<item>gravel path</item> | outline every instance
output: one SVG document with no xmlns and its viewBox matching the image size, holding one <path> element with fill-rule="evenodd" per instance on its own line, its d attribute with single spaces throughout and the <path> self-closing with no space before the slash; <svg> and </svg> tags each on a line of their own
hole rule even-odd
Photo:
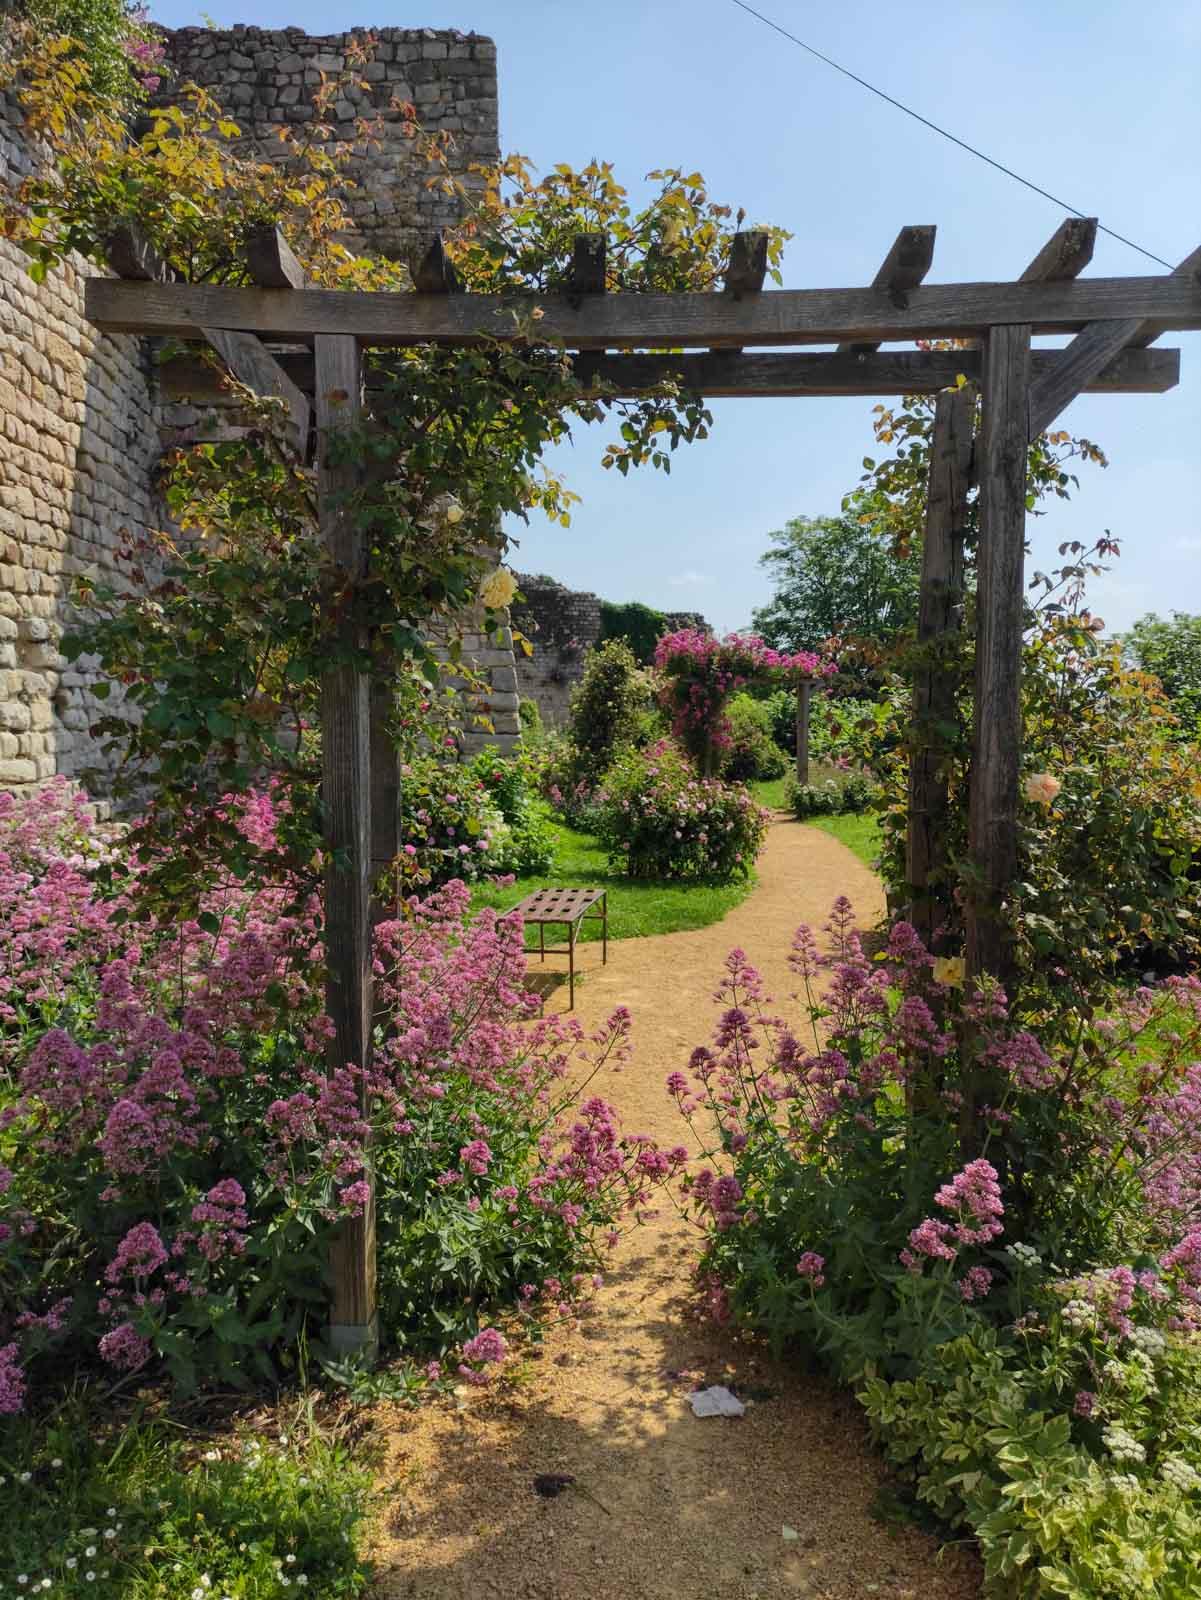
<svg viewBox="0 0 1201 1600">
<path fill-rule="evenodd" d="M 665 1204 L 656 1220 L 625 1239 L 582 1332 L 556 1331 L 505 1394 L 470 1394 L 460 1408 L 434 1406 L 415 1414 L 388 1409 L 377 1418 L 383 1512 L 377 1550 L 380 1600 L 797 1600 L 862 1600 L 967 1600 L 980 1592 L 975 1561 L 907 1527 L 885 1526 L 871 1515 L 883 1477 L 853 1400 L 794 1366 L 774 1366 L 753 1342 L 696 1322 L 684 1313 L 697 1237 Z M 779 820 L 771 828 L 756 890 L 721 923 L 702 930 L 618 942 L 602 970 L 598 946 L 584 945 L 576 1009 L 589 1029 L 621 1003 L 634 1013 L 634 1062 L 594 1087 L 620 1107 L 626 1127 L 679 1143 L 688 1137 L 664 1090 L 664 1080 L 709 1034 L 717 1013 L 711 997 L 725 955 L 739 945 L 761 969 L 777 998 L 792 992 L 785 960 L 791 933 L 801 920 L 821 927 L 837 894 L 848 894 L 866 925 L 884 910 L 879 882 L 844 846 L 823 831 Z M 742 1420 L 695 1419 L 686 1403 L 698 1375 L 758 1395 Z M 581 1486 L 546 1501 L 532 1491 L 534 1475 L 570 1472 Z"/>
</svg>

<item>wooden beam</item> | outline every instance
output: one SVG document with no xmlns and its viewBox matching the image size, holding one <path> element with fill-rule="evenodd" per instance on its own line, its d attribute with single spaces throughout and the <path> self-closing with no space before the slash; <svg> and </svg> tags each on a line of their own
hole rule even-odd
<svg viewBox="0 0 1201 1600">
<path fill-rule="evenodd" d="M 121 279 L 142 282 L 171 282 L 174 278 L 173 272 L 137 224 L 125 223 L 114 228 L 105 239 L 105 253 L 110 268 Z"/>
<path fill-rule="evenodd" d="M 372 898 L 371 916 L 373 923 L 396 916 L 398 908 L 394 882 L 384 889 L 385 876 L 394 865 L 401 849 L 400 822 L 400 757 L 391 732 L 394 682 L 380 670 L 372 674 L 370 709 L 370 835 Z"/>
<path fill-rule="evenodd" d="M 953 906 L 948 843 L 949 787 L 947 725 L 955 723 L 958 684 L 947 659 L 961 630 L 964 583 L 964 544 L 971 479 L 976 390 L 971 384 L 940 392 L 936 402 L 930 454 L 920 582 L 917 636 L 922 652 L 913 687 L 912 738 L 909 767 L 906 879 L 911 894 L 910 919 L 929 949 L 940 953 L 946 946 Z"/>
<path fill-rule="evenodd" d="M 1128 345 L 1147 346 L 1162 330 L 1159 324 L 1131 316 L 1093 321 L 1070 343 L 1053 370 L 1038 380 L 1030 396 L 1029 423 L 1031 441 L 1047 430 L 1066 406 L 1086 387 L 1093 376 L 1121 353 Z M 1201 248 L 1185 258 L 1166 281 L 1178 281 L 1196 291 L 1201 291 Z"/>
<path fill-rule="evenodd" d="M 887 351 L 860 356 L 828 352 L 750 353 L 721 352 L 707 355 L 599 355 L 587 352 L 574 357 L 574 370 L 584 383 L 605 382 L 620 396 L 638 396 L 672 378 L 708 397 L 763 398 L 774 397 L 903 395 L 935 392 L 954 385 L 959 375 L 978 382 L 981 371 L 980 351 Z M 1163 393 L 1179 383 L 1180 350 L 1157 347 L 1148 350 L 1126 349 L 1087 384 L 1087 393 Z M 160 388 L 167 399 L 217 400 L 223 393 L 220 376 L 208 363 L 178 355 L 158 368 Z M 302 391 L 312 393 L 313 361 L 310 353 L 276 353 L 275 359 Z M 1061 352 L 1033 351 L 1032 372 L 1035 379 L 1052 369 Z M 368 369 L 367 392 L 373 385 Z"/>
<path fill-rule="evenodd" d="M 244 249 L 244 258 L 254 283 L 262 288 L 301 290 L 307 284 L 305 271 L 278 227 L 270 224 L 253 229 L 247 236 Z"/>
<path fill-rule="evenodd" d="M 461 292 L 461 282 L 457 273 L 446 255 L 442 231 L 437 231 L 412 273 L 414 288 L 419 294 L 446 295 Z"/>
<path fill-rule="evenodd" d="M 366 643 L 354 614 L 355 591 L 365 573 L 369 541 L 344 499 L 358 482 L 359 470 L 353 463 L 334 463 L 331 447 L 341 431 L 357 424 L 361 413 L 361 356 L 354 338 L 322 336 L 315 344 L 318 445 L 317 471 L 321 529 L 339 584 L 339 644 L 360 659 L 327 668 L 321 684 L 322 792 L 325 855 L 324 930 L 327 969 L 326 1010 L 334 1025 L 327 1056 L 330 1071 L 354 1067 L 370 1071 L 372 1051 L 372 985 L 370 896 L 370 811 L 369 676 L 360 663 Z M 375 1282 L 374 1189 L 362 1216 L 345 1221 L 331 1252 L 330 1344 L 337 1353 L 374 1348 L 378 1340 Z"/>
<path fill-rule="evenodd" d="M 977 623 L 972 771 L 969 810 L 969 851 L 973 872 L 967 900 L 966 953 L 969 975 L 991 974 L 1005 984 L 1011 976 L 1011 950 L 1002 915 L 1003 903 L 1016 875 L 1018 791 L 1021 742 L 1020 678 L 1024 611 L 1024 564 L 1029 384 L 1029 328 L 1004 327 L 991 330 L 986 339 L 980 432 L 974 457 L 979 487 L 979 536 L 977 560 Z"/>
<path fill-rule="evenodd" d="M 1098 226 L 1098 218 L 1067 217 L 1022 273 L 1019 281 L 1028 282 L 1065 281 L 1075 278 L 1092 259 Z"/>
<path fill-rule="evenodd" d="M 756 294 L 762 291 L 767 272 L 769 235 L 762 231 L 735 232 L 731 242 L 730 258 L 724 275 L 724 292 L 737 297 L 747 294 Z"/>
<path fill-rule="evenodd" d="M 775 290 L 746 296 L 694 293 L 537 297 L 543 336 L 579 349 L 826 344 L 846 340 L 902 340 L 980 335 L 992 325 L 1028 325 L 1039 333 L 1070 332 L 1098 319 L 1135 318 L 1160 330 L 1201 328 L 1201 284 L 1179 275 L 1142 278 L 1103 278 L 1046 283 L 922 285 L 909 292 L 907 307 L 897 307 L 878 291 L 866 289 Z M 353 336 L 366 346 L 406 346 L 423 342 L 469 346 L 482 338 L 517 339 L 514 314 L 528 312 L 533 297 L 413 294 L 312 289 L 289 295 L 253 288 L 127 282 L 93 277 L 85 285 L 87 315 L 101 330 L 197 339 L 202 328 L 221 327 L 307 341 L 318 334 Z"/>
<path fill-rule="evenodd" d="M 311 409 L 307 398 L 260 341 L 255 336 L 219 329 L 205 329 L 205 337 L 238 381 L 259 395 L 283 399 L 287 407 L 289 419 L 287 433 L 290 446 L 302 465 L 307 459 Z"/>
<path fill-rule="evenodd" d="M 904 296 L 924 280 L 932 264 L 936 233 L 935 225 L 912 225 L 901 228 L 873 281 L 872 287 L 888 294 L 895 304 L 905 304 Z M 867 354 L 879 348 L 877 342 L 848 342 L 839 345 L 839 351 Z"/>
<path fill-rule="evenodd" d="M 606 291 L 606 256 L 607 242 L 604 232 L 579 234 L 573 241 L 571 277 L 571 293 L 576 296 L 602 294 Z"/>
<path fill-rule="evenodd" d="M 809 783 L 809 738 L 812 680 L 803 680 L 798 684 L 794 726 L 795 736 L 795 768 L 797 784 L 804 786 Z"/>
</svg>

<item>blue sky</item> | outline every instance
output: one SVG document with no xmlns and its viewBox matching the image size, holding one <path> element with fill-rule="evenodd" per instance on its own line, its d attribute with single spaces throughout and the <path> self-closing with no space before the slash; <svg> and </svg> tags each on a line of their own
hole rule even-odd
<svg viewBox="0 0 1201 1600">
<path fill-rule="evenodd" d="M 783 262 L 787 288 L 866 284 L 901 224 L 936 222 L 939 231 L 931 282 L 1015 277 L 1058 224 L 1063 213 L 842 78 L 724 0 L 611 0 L 599 6 L 552 0 L 424 0 L 415 10 L 365 1 L 351 11 L 317 0 L 151 0 L 154 18 L 172 27 L 211 19 L 334 33 L 353 26 L 452 26 L 489 35 L 498 43 L 502 145 L 546 166 L 603 157 L 636 193 L 646 171 L 673 163 L 704 172 L 713 196 L 794 233 Z M 757 7 L 878 86 L 1172 263 L 1195 248 L 1201 213 L 1201 8 L 1169 0 L 979 0 L 958 8 L 922 3 L 899 9 L 861 0 L 826 6 L 757 0 Z M 745 624 L 768 593 L 758 561 L 770 532 L 794 515 L 833 512 L 872 448 L 869 399 L 716 401 L 712 438 L 678 454 L 670 478 L 647 470 L 623 480 L 598 466 L 604 433 L 586 429 L 552 461 L 583 499 L 568 530 L 536 525 L 522 531 L 513 564 L 613 598 L 704 612 L 720 630 Z M 1059 541 L 1110 532 L 1124 542 L 1121 561 L 1091 589 L 1095 610 L 1116 630 L 1147 610 L 1201 610 L 1201 334 L 1165 336 L 1183 348 L 1182 384 L 1168 395 L 1081 397 L 1062 423 L 1099 443 L 1112 459 L 1108 470 L 1088 469 L 1074 501 L 1031 523 L 1032 566 L 1048 566 Z M 1101 235 L 1089 273 L 1105 275 L 1160 271 L 1135 252 Z"/>
</svg>

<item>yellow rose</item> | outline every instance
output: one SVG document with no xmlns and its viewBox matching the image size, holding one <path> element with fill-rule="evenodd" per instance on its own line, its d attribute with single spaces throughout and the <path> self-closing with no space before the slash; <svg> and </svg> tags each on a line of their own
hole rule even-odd
<svg viewBox="0 0 1201 1600">
<path fill-rule="evenodd" d="M 965 963 L 963 958 L 936 958 L 933 967 L 933 976 L 936 983 L 946 987 L 962 987 L 965 979 Z"/>
<path fill-rule="evenodd" d="M 499 567 L 489 575 L 479 590 L 481 600 L 488 609 L 499 610 L 509 605 L 517 591 L 518 586 L 513 574 L 503 567 Z"/>
</svg>

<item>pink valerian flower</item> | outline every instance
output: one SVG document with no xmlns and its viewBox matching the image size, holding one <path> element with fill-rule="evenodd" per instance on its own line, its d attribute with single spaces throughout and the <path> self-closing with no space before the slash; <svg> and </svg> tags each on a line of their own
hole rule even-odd
<svg viewBox="0 0 1201 1600">
<path fill-rule="evenodd" d="M 491 1381 L 492 1373 L 487 1369 L 504 1364 L 508 1351 L 507 1342 L 498 1330 L 487 1326 L 462 1346 L 463 1363 L 458 1368 L 459 1375 L 472 1384 L 485 1385 Z"/>
<path fill-rule="evenodd" d="M 136 1225 L 128 1231 L 119 1244 L 114 1258 L 105 1271 L 105 1281 L 112 1285 L 118 1284 L 127 1277 L 138 1281 L 143 1280 L 169 1261 L 168 1253 L 156 1228 L 148 1221 Z"/>
<path fill-rule="evenodd" d="M 999 1219 L 1004 1214 L 998 1175 L 990 1163 L 982 1158 L 970 1163 L 948 1183 L 935 1193 L 935 1202 L 945 1209 L 957 1213 L 959 1220 L 955 1228 L 955 1236 L 962 1243 L 978 1244 L 986 1242 L 1004 1231 Z"/>
<path fill-rule="evenodd" d="M 825 1282 L 824 1270 L 825 1266 L 825 1257 L 813 1251 L 805 1251 L 796 1265 L 797 1274 L 808 1280 L 814 1289 L 821 1287 Z"/>
<path fill-rule="evenodd" d="M 22 1410 L 26 1396 L 26 1379 L 19 1357 L 19 1346 L 15 1341 L 0 1347 L 0 1416 L 15 1415 Z"/>
<path fill-rule="evenodd" d="M 953 1242 L 956 1232 L 951 1225 L 936 1219 L 927 1218 L 910 1232 L 908 1247 L 899 1254 L 902 1262 L 910 1272 L 921 1272 L 923 1257 L 951 1261 L 955 1260 L 958 1254 L 958 1248 Z"/>
<path fill-rule="evenodd" d="M 492 1151 L 484 1139 L 475 1139 L 460 1149 L 459 1156 L 467 1170 L 477 1175 L 482 1175 L 486 1173 L 492 1158 Z"/>
<path fill-rule="evenodd" d="M 340 1206 L 352 1215 L 362 1215 L 371 1201 L 371 1186 L 367 1180 L 362 1179 L 341 1189 L 338 1196 Z"/>
<path fill-rule="evenodd" d="M 132 1323 L 124 1322 L 101 1338 L 98 1347 L 101 1357 L 110 1364 L 126 1371 L 135 1371 L 142 1367 L 150 1358 L 152 1351 L 149 1341 L 138 1334 Z"/>
<path fill-rule="evenodd" d="M 994 1274 L 987 1268 L 977 1265 L 968 1270 L 958 1284 L 960 1294 L 965 1303 L 985 1298 L 990 1290 Z"/>
</svg>

